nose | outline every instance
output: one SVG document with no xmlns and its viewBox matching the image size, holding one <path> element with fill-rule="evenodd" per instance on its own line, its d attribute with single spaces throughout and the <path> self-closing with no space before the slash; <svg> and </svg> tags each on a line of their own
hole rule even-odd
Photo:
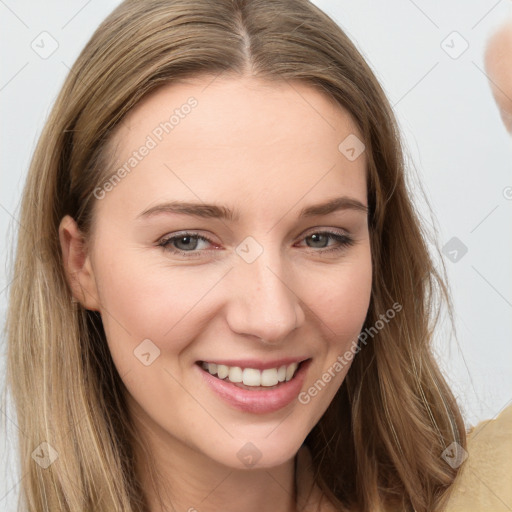
<svg viewBox="0 0 512 512">
<path fill-rule="evenodd" d="M 249 263 L 239 259 L 234 270 L 230 275 L 230 286 L 227 311 L 227 321 L 231 329 L 238 334 L 251 335 L 261 339 L 268 344 L 275 344 L 285 339 L 287 335 L 304 323 L 305 317 L 301 299 L 294 292 L 294 280 L 290 271 L 283 273 L 283 266 L 280 258 L 271 256 L 267 250 L 253 262 Z"/>
</svg>

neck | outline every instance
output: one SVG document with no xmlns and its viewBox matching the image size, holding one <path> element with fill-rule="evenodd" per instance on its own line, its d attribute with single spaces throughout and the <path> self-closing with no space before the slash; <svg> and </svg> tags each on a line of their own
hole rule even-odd
<svg viewBox="0 0 512 512">
<path fill-rule="evenodd" d="M 296 512 L 295 463 L 294 457 L 279 466 L 270 468 L 238 469 L 225 466 L 164 432 L 148 432 L 145 426 L 143 436 L 149 452 L 150 465 L 147 457 L 139 447 L 135 447 L 135 454 L 137 474 L 144 489 L 149 512 L 224 512 L 228 510 L 244 510 L 244 512 Z"/>
</svg>

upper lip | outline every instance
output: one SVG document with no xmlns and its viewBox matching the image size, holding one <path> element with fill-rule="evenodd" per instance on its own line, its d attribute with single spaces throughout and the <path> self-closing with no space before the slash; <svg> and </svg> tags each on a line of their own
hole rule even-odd
<svg viewBox="0 0 512 512">
<path fill-rule="evenodd" d="M 308 359 L 307 357 L 288 357 L 286 358 L 282 358 L 269 361 L 263 361 L 256 359 L 205 359 L 197 362 L 205 362 L 232 367 L 251 368 L 261 370 L 272 368 L 278 368 L 284 365 L 289 365 L 296 362 L 298 364 Z"/>
</svg>

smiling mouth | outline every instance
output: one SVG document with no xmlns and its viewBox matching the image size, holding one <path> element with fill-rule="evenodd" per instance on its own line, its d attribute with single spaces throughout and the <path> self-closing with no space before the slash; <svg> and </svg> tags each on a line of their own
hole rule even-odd
<svg viewBox="0 0 512 512">
<path fill-rule="evenodd" d="M 242 389 L 255 391 L 262 390 L 268 390 L 277 388 L 283 383 L 292 380 L 301 366 L 305 361 L 291 363 L 287 365 L 282 365 L 278 367 L 261 370 L 253 368 L 243 368 L 236 366 L 230 366 L 202 361 L 198 361 L 198 365 L 204 370 L 216 378 L 230 383 Z"/>
</svg>

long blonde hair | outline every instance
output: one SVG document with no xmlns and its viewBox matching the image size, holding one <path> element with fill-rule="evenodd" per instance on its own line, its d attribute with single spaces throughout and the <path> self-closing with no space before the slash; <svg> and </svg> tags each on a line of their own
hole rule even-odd
<svg viewBox="0 0 512 512">
<path fill-rule="evenodd" d="M 300 81 L 316 88 L 349 111 L 363 135 L 367 157 L 369 220 L 373 265 L 373 290 L 364 329 L 374 326 L 382 314 L 398 302 L 403 309 L 359 351 L 346 378 L 326 412 L 304 441 L 312 451 L 316 482 L 339 510 L 379 511 L 390 505 L 419 512 L 431 511 L 440 505 L 457 473 L 440 457 L 443 450 L 454 441 L 466 447 L 464 426 L 459 409 L 432 355 L 432 337 L 442 302 L 452 311 L 447 288 L 434 266 L 426 242 L 426 235 L 409 196 L 398 127 L 389 103 L 370 68 L 347 36 L 327 15 L 306 0 L 128 0 L 119 5 L 98 28 L 74 64 L 55 103 L 33 156 L 22 198 L 19 230 L 7 318 L 8 350 L 8 385 L 14 399 L 20 431 L 21 495 L 24 511 L 148 511 L 147 502 L 134 470 L 134 443 L 139 442 L 127 413 L 124 385 L 112 362 L 99 314 L 74 303 L 65 277 L 57 229 L 62 218 L 69 213 L 87 238 L 94 218 L 95 191 L 113 170 L 107 144 L 114 129 L 145 95 L 180 78 L 203 74 L 255 75 L 270 81 Z M 57 460 L 45 469 L 35 463 L 31 453 L 45 441 L 59 454 Z"/>
</svg>

